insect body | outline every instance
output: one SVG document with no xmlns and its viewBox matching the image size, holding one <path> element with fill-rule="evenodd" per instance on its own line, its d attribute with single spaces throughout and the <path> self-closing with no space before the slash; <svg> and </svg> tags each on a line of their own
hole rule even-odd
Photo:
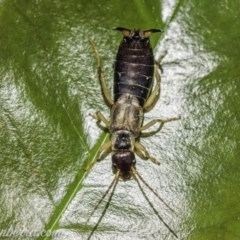
<svg viewBox="0 0 240 240">
<path fill-rule="evenodd" d="M 102 201 L 112 187 L 115 188 L 119 178 L 126 179 L 134 178 L 140 187 L 139 179 L 170 209 L 172 210 L 146 182 L 137 171 L 135 167 L 136 163 L 135 152 L 143 159 L 149 159 L 154 163 L 159 164 L 158 160 L 149 154 L 145 147 L 138 141 L 143 131 L 158 123 L 162 125 L 167 122 L 178 120 L 180 117 L 171 118 L 163 120 L 161 119 L 155 119 L 144 125 L 143 118 L 144 113 L 151 110 L 159 96 L 160 92 L 160 85 L 161 79 L 159 73 L 158 66 L 155 66 L 153 53 L 149 37 L 153 33 L 162 31 L 158 29 L 152 29 L 143 31 L 139 30 L 131 30 L 119 27 L 115 29 L 122 32 L 123 38 L 118 50 L 114 67 L 114 98 L 109 94 L 107 86 L 101 67 L 101 62 L 98 54 L 98 50 L 92 40 L 90 40 L 96 55 L 98 62 L 98 72 L 102 90 L 106 102 L 110 107 L 110 120 L 107 120 L 101 112 L 97 112 L 92 116 L 99 122 L 103 122 L 110 133 L 111 140 L 102 145 L 97 154 L 96 161 L 102 160 L 108 153 L 112 152 L 112 165 L 115 173 L 115 177 L 107 191 L 94 209 L 91 215 Z M 171 228 L 161 219 L 165 226 L 177 237 Z M 156 83 L 153 89 L 153 81 L 155 75 Z"/>
<path fill-rule="evenodd" d="M 149 159 L 154 163 L 159 164 L 158 160 L 151 156 L 143 145 L 139 142 L 139 138 L 142 132 L 157 123 L 163 124 L 172 121 L 180 119 L 178 118 L 170 118 L 165 120 L 159 119 L 153 120 L 145 125 L 143 125 L 143 114 L 151 109 L 158 98 L 160 93 L 160 76 L 157 68 L 154 64 L 154 57 L 149 37 L 153 33 L 162 31 L 158 29 L 152 29 L 143 31 L 139 30 L 131 30 L 119 27 L 115 29 L 123 32 L 123 39 L 119 47 L 115 63 L 114 72 L 114 101 L 109 93 L 107 87 L 101 68 L 101 64 L 96 47 L 93 42 L 91 42 L 94 48 L 98 61 L 98 72 L 104 98 L 111 109 L 110 118 L 110 122 L 98 111 L 94 116 L 94 118 L 105 123 L 111 135 L 111 140 L 105 144 L 100 148 L 96 158 L 99 162 L 107 153 L 112 152 L 112 164 L 115 171 L 119 171 L 119 175 L 125 179 L 133 177 L 136 161 L 134 151 L 143 159 Z M 152 90 L 154 74 L 157 81 L 155 88 Z"/>
</svg>

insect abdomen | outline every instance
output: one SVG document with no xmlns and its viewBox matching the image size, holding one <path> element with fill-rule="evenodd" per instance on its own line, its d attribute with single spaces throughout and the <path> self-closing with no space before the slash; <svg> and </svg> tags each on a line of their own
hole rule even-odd
<svg viewBox="0 0 240 240">
<path fill-rule="evenodd" d="M 153 79 L 154 67 L 154 58 L 151 46 L 142 46 L 142 43 L 138 44 L 138 40 L 133 44 L 129 45 L 127 42 L 123 41 L 119 48 L 117 55 L 115 64 L 114 81 L 114 102 L 116 102 L 121 95 L 127 93 L 131 94 L 137 97 L 139 102 L 140 106 L 143 106 L 151 91 Z M 133 49 L 132 45 L 136 46 Z"/>
</svg>

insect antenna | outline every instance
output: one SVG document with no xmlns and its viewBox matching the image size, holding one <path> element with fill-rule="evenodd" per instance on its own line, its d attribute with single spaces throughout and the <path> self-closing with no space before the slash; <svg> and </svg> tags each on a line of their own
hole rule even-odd
<svg viewBox="0 0 240 240">
<path fill-rule="evenodd" d="M 146 194 L 141 185 L 139 181 L 139 179 L 149 188 L 151 192 L 153 192 L 156 197 L 162 202 L 171 210 L 172 210 L 160 197 L 147 183 L 136 170 L 132 167 L 131 169 L 133 173 L 134 178 L 136 181 L 138 185 L 140 190 L 150 206 L 159 219 L 172 234 L 178 239 L 178 237 L 176 233 L 174 231 L 164 220 L 160 215 Z"/>
<path fill-rule="evenodd" d="M 159 195 L 143 178 L 136 170 L 137 169 L 132 168 L 133 175 L 135 176 L 135 180 L 138 182 L 139 182 L 138 178 L 142 181 L 147 188 L 160 200 L 167 208 L 175 214 L 177 213 L 162 199 Z"/>
<path fill-rule="evenodd" d="M 109 186 L 107 190 L 96 205 L 95 206 L 87 220 L 87 222 L 89 221 L 91 217 L 102 202 L 111 189 L 112 189 L 111 193 L 108 199 L 106 206 L 105 206 L 100 218 L 98 219 L 97 223 L 92 230 L 87 240 L 89 240 L 93 234 L 96 230 L 101 221 L 105 214 L 108 208 L 115 191 L 115 189 L 117 185 L 119 178 L 120 174 L 120 170 L 118 170 L 115 175 L 114 179 L 113 180 Z"/>
</svg>

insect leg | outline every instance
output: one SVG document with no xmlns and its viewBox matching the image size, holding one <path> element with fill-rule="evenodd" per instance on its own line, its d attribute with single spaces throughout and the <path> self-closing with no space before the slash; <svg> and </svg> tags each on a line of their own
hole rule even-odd
<svg viewBox="0 0 240 240">
<path fill-rule="evenodd" d="M 160 163 L 157 159 L 150 155 L 146 148 L 139 142 L 135 142 L 134 146 L 137 154 L 143 159 L 149 159 L 154 163 L 159 165 Z"/>
<path fill-rule="evenodd" d="M 100 148 L 97 153 L 96 157 L 96 161 L 100 161 L 106 157 L 106 155 L 108 155 L 111 151 L 112 143 L 113 142 L 109 141 L 105 143 L 100 147 Z"/>
<path fill-rule="evenodd" d="M 99 79 L 104 98 L 109 106 L 112 106 L 114 102 L 113 101 L 111 96 L 108 90 L 108 89 L 101 66 L 101 60 L 99 55 L 98 50 L 95 44 L 92 39 L 89 39 L 90 44 L 91 44 L 95 54 L 97 61 L 97 67 Z"/>
<path fill-rule="evenodd" d="M 168 122 L 179 120 L 181 117 L 173 117 L 175 118 L 164 119 L 166 120 L 160 119 L 155 119 L 144 125 L 140 128 L 140 131 L 143 131 L 149 128 L 154 125 L 154 124 L 159 123 L 162 125 Z"/>
<path fill-rule="evenodd" d="M 154 71 L 154 75 L 157 81 L 156 85 L 154 89 L 149 97 L 145 103 L 143 107 L 144 111 L 147 112 L 151 110 L 154 106 L 157 100 L 159 99 L 161 87 L 161 79 L 160 75 L 158 71 L 158 67 L 156 66 L 155 65 Z"/>
<path fill-rule="evenodd" d="M 100 148 L 97 153 L 96 157 L 94 158 L 94 162 L 93 160 L 89 165 L 88 163 L 87 169 L 89 169 L 97 162 L 95 161 L 100 161 L 104 159 L 111 151 L 112 142 L 111 141 L 107 141 L 109 142 L 104 143 Z"/>
<path fill-rule="evenodd" d="M 106 128 L 108 128 L 109 130 L 110 124 L 110 123 L 100 111 L 97 111 L 95 114 L 91 115 L 91 116 L 99 122 L 101 122 L 101 121 L 105 124 Z"/>
<path fill-rule="evenodd" d="M 157 65 L 160 70 L 162 74 L 163 72 L 163 71 L 161 63 L 163 59 L 164 59 L 168 52 L 166 51 L 165 51 L 159 56 L 158 60 L 155 60 L 156 67 Z"/>
</svg>

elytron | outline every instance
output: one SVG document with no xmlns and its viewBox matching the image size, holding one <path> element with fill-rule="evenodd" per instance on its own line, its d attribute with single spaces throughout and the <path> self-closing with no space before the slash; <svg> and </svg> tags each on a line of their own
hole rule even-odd
<svg viewBox="0 0 240 240">
<path fill-rule="evenodd" d="M 112 187 L 114 190 L 120 177 L 125 180 L 133 178 L 137 181 L 138 185 L 140 180 L 167 206 L 171 209 L 160 197 L 146 182 L 141 176 L 136 169 L 136 163 L 135 152 L 140 158 L 151 160 L 154 164 L 159 164 L 159 161 L 149 153 L 147 149 L 140 142 L 140 138 L 144 131 L 158 123 L 162 126 L 166 123 L 180 119 L 179 117 L 164 119 L 155 119 L 145 124 L 143 122 L 144 113 L 150 111 L 154 106 L 160 95 L 161 84 L 161 80 L 159 72 L 159 64 L 155 63 L 153 52 L 150 42 L 150 35 L 161 31 L 160 29 L 138 30 L 131 30 L 123 27 L 114 28 L 123 33 L 123 38 L 119 47 L 114 65 L 114 76 L 113 99 L 109 92 L 101 66 L 101 62 L 96 45 L 92 40 L 90 40 L 97 59 L 97 68 L 102 91 L 105 101 L 110 108 L 110 121 L 100 112 L 96 112 L 93 116 L 98 122 L 103 124 L 108 130 L 110 134 L 110 141 L 106 142 L 99 150 L 95 161 L 99 161 L 105 158 L 107 154 L 112 153 L 112 165 L 115 177 L 108 189 L 93 211 L 93 213 Z M 177 237 L 173 230 L 164 222 L 164 225 Z"/>
</svg>

